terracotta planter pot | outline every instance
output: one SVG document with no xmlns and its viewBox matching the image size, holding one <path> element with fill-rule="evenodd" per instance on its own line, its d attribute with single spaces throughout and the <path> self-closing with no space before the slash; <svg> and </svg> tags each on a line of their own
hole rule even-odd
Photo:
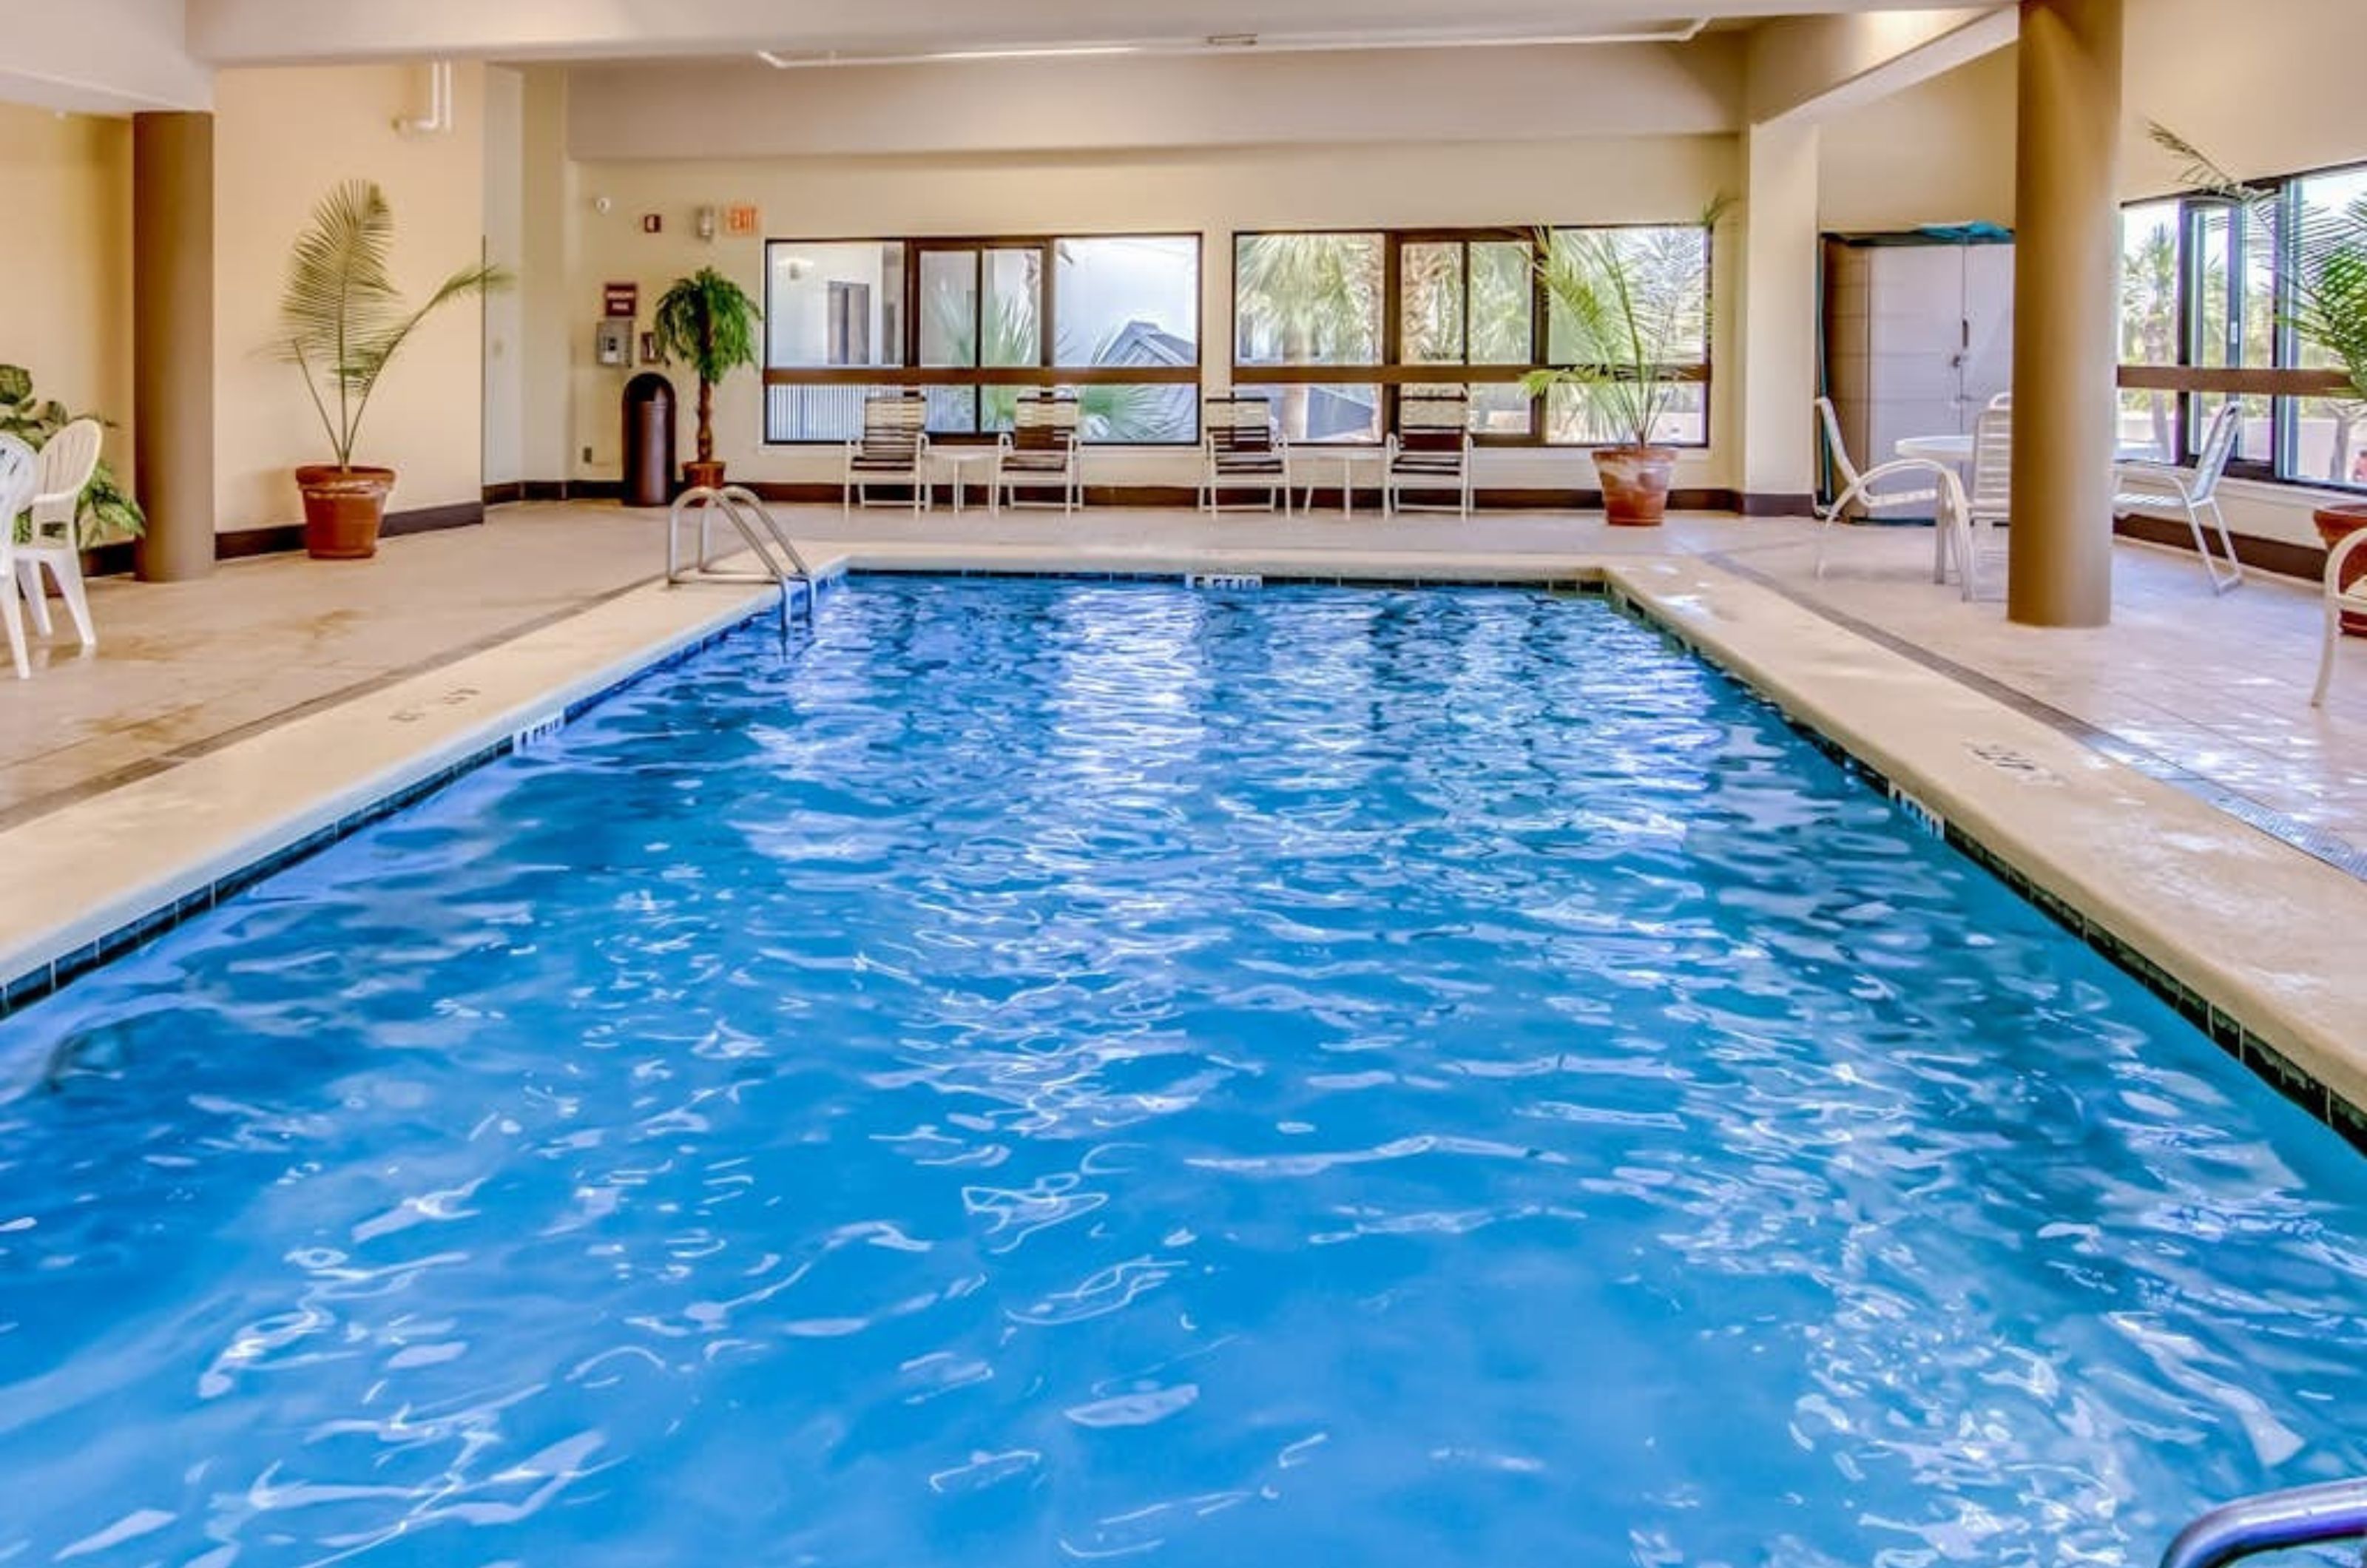
<svg viewBox="0 0 2367 1568">
<path fill-rule="evenodd" d="M 393 469 L 362 467 L 305 466 L 295 471 L 305 510 L 305 539 L 308 555 L 317 559 L 361 559 L 375 554 L 388 497 L 397 479 Z"/>
<path fill-rule="evenodd" d="M 1598 450 L 1592 455 L 1603 493 L 1607 523 L 1620 526 L 1653 526 L 1664 521 L 1678 452 L 1668 447 L 1610 447 Z"/>
<path fill-rule="evenodd" d="M 720 461 L 707 461 L 690 460 L 682 465 L 685 488 L 697 489 L 701 488 L 719 490 L 725 485 L 725 464 Z"/>
<path fill-rule="evenodd" d="M 2315 512 L 2313 520 L 2325 546 L 2330 551 L 2350 535 L 2367 527 L 2367 504 L 2352 503 L 2327 507 Z M 2346 590 L 2367 574 L 2367 550 L 2363 550 L 2348 563 L 2342 575 L 2342 587 Z M 2367 614 L 2347 611 L 2341 615 L 2345 635 L 2367 637 Z"/>
</svg>

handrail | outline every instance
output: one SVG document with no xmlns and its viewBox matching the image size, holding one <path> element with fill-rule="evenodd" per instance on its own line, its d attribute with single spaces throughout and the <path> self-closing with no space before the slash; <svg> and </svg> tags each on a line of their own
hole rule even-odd
<svg viewBox="0 0 2367 1568">
<path fill-rule="evenodd" d="M 2163 1557 L 2161 1568 L 2218 1568 L 2258 1554 L 2295 1547 L 2367 1540 L 2367 1477 L 2265 1494 L 2227 1504 L 2198 1517 L 2180 1533 Z"/>
<path fill-rule="evenodd" d="M 783 633 L 787 634 L 797 585 L 803 584 L 807 620 L 811 624 L 818 600 L 819 585 L 803 557 L 759 498 L 743 486 L 732 485 L 716 489 L 697 486 L 678 497 L 668 513 L 666 581 L 673 585 L 685 581 L 773 581 L 780 588 Z M 764 576 L 718 571 L 712 551 L 710 524 L 719 509 L 764 568 Z M 685 570 L 680 556 L 680 525 L 692 510 L 698 516 L 698 542 L 696 564 Z"/>
</svg>

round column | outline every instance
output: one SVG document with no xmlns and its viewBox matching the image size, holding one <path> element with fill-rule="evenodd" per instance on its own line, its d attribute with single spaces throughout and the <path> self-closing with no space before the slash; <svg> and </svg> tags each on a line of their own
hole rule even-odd
<svg viewBox="0 0 2367 1568">
<path fill-rule="evenodd" d="M 2008 615 L 2013 622 L 2042 626 L 2101 626 L 2111 615 L 2112 458 L 2116 444 L 2121 245 L 2119 155 L 2122 138 L 2124 0 L 2022 0 L 2020 47 L 2013 464 Z"/>
<path fill-rule="evenodd" d="M 137 574 L 143 581 L 174 581 L 206 576 L 214 563 L 214 120 L 209 113 L 159 112 L 133 116 L 134 488 L 147 516 L 147 530 L 137 549 Z"/>
</svg>

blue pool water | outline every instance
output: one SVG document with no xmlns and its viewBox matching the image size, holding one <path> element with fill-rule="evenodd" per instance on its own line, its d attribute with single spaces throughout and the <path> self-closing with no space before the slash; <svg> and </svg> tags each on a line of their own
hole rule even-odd
<svg viewBox="0 0 2367 1568">
<path fill-rule="evenodd" d="M 38 1082 L 0 1111 L 0 1563 L 982 1566 L 1138 1558 L 1178 1566 L 2149 1564 L 2186 1515 L 2224 1495 L 2367 1470 L 2367 1166 L 2116 972 L 1908 822 L 1722 679 L 1602 604 L 1510 591 L 1196 595 L 1169 585 L 862 581 L 827 604 L 817 641 L 788 656 L 757 629 L 638 686 L 570 730 L 286 873 L 0 1027 L 0 1072 Z"/>
</svg>

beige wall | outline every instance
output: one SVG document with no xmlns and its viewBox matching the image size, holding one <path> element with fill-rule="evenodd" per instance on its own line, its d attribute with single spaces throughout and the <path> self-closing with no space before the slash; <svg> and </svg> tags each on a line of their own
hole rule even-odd
<svg viewBox="0 0 2367 1568">
<path fill-rule="evenodd" d="M 524 479 L 525 402 L 524 290 L 516 287 L 490 296 L 483 303 L 483 482 L 489 486 Z M 519 71 L 490 67 L 485 73 L 485 177 L 484 243 L 487 260 L 522 276 L 526 257 L 524 132 L 525 85 Z"/>
<path fill-rule="evenodd" d="M 1690 220 L 1715 193 L 1739 190 L 1734 138 L 1718 135 L 1460 145 L 1211 150 L 1155 153 L 707 163 L 610 163 L 582 165 L 574 209 L 581 235 L 566 290 L 571 350 L 574 478 L 613 478 L 618 469 L 617 400 L 626 373 L 595 366 L 591 340 L 604 281 L 638 282 L 644 312 L 672 279 L 711 261 L 762 299 L 764 246 L 756 240 L 698 242 L 689 225 L 697 206 L 755 202 L 773 238 L 991 233 L 1197 232 L 1203 236 L 1202 329 L 1204 379 L 1212 391 L 1229 380 L 1233 232 L 1284 227 L 1460 225 Z M 840 457 L 833 448 L 761 446 L 759 379 L 742 372 L 718 394 L 718 452 L 741 478 L 835 482 Z M 1570 487 L 1592 482 L 1583 453 L 1489 453 L 1481 457 L 1482 485 Z M 1093 454 L 1088 479 L 1100 483 L 1192 484 L 1198 471 L 1193 452 L 1112 449 Z M 1679 483 L 1721 487 L 1737 482 L 1733 414 L 1738 377 L 1720 376 L 1714 389 L 1711 451 L 1687 456 Z M 1723 299 L 1739 284 L 1739 244 L 1721 243 L 1716 288 Z M 1713 354 L 1723 366 L 1734 362 L 1733 311 L 1720 310 Z M 666 220 L 663 235 L 643 235 L 639 217 L 654 210 Z M 685 409 L 693 389 L 676 380 Z"/>
<path fill-rule="evenodd" d="M 2014 213 L 2016 51 L 2010 48 L 1931 79 L 1891 97 L 1833 117 L 1822 125 L 1820 166 L 1820 224 L 1828 231 L 1892 230 L 1933 223 L 1984 221 L 2010 226 Z"/>
<path fill-rule="evenodd" d="M 211 72 L 191 57 L 187 48 L 185 0 L 73 0 L 73 4 L 37 4 L 28 2 L 0 8 L 6 45 L 0 45 L 0 101 L 89 113 L 121 114 L 139 109 L 202 109 L 210 105 Z"/>
<path fill-rule="evenodd" d="M 270 355 L 289 250 L 322 195 L 340 180 L 359 175 L 379 183 L 395 212 L 394 276 L 409 298 L 421 298 L 447 274 L 480 258 L 485 213 L 484 67 L 463 64 L 455 71 L 457 130 L 425 137 L 397 132 L 395 118 L 425 111 L 426 73 L 404 65 L 227 71 L 217 79 L 217 530 L 225 531 L 290 523 L 301 518 L 292 468 L 333 456 L 297 372 Z M 481 497 L 481 309 L 464 301 L 424 325 L 391 367 L 369 409 L 355 459 L 400 470 L 391 507 L 400 512 L 474 501 Z"/>
<path fill-rule="evenodd" d="M 130 468 L 132 398 L 130 141 L 129 122 L 0 105 L 0 213 L 6 216 L 0 247 L 0 363 L 22 365 L 33 374 L 37 389 L 78 412 L 95 412 L 110 421 L 104 450 L 126 475 Z"/>
</svg>

